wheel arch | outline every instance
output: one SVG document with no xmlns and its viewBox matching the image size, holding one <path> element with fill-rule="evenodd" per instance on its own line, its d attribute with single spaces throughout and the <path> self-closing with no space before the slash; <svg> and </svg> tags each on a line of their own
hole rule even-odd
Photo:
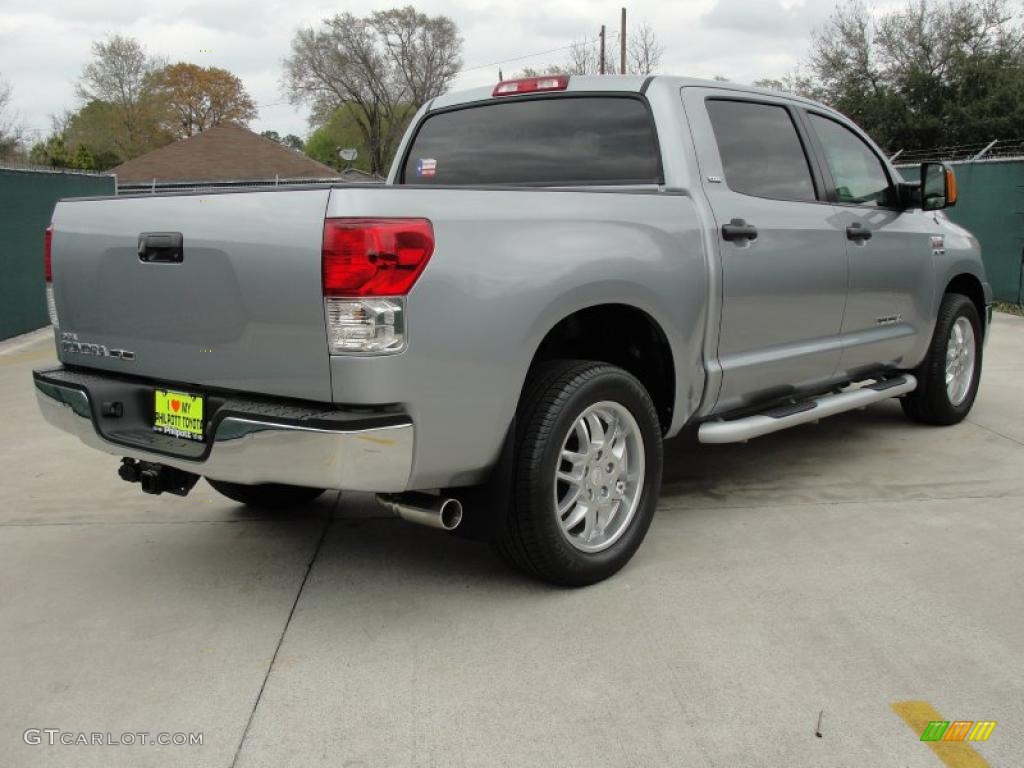
<svg viewBox="0 0 1024 768">
<path fill-rule="evenodd" d="M 655 404 L 663 434 L 670 430 L 676 407 L 676 358 L 670 339 L 662 324 L 651 312 L 632 303 L 607 301 L 576 308 L 551 323 L 535 347 L 529 366 L 531 370 L 540 362 L 561 358 L 597 360 L 619 366 L 632 374 L 644 385 Z"/>
<path fill-rule="evenodd" d="M 983 332 L 987 332 L 986 321 L 987 296 L 981 279 L 971 272 L 961 271 L 954 274 L 947 282 L 942 294 L 938 297 L 940 302 L 942 295 L 953 293 L 963 295 L 970 299 L 976 308 L 983 328 Z"/>
</svg>

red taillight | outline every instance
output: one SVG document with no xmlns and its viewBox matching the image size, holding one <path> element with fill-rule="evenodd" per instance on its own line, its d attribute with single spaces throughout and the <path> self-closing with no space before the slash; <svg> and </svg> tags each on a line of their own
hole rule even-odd
<svg viewBox="0 0 1024 768">
<path fill-rule="evenodd" d="M 323 292 L 325 296 L 361 297 L 366 296 L 402 296 L 408 293 L 425 267 L 434 250 L 434 235 L 431 223 L 428 219 L 376 219 L 337 218 L 325 220 L 322 255 Z"/>
<path fill-rule="evenodd" d="M 44 233 L 44 276 L 47 283 L 52 282 L 52 246 L 53 226 L 51 223 L 46 229 Z"/>
<path fill-rule="evenodd" d="M 548 91 L 566 90 L 569 82 L 569 76 L 565 75 L 549 75 L 551 76 L 534 77 L 503 81 L 497 85 L 492 93 L 493 97 L 507 96 L 528 93 Z"/>
</svg>

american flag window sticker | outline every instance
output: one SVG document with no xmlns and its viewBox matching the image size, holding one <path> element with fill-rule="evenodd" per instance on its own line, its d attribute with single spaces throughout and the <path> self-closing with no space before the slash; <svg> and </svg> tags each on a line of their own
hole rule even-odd
<svg viewBox="0 0 1024 768">
<path fill-rule="evenodd" d="M 437 163 L 436 159 L 425 158 L 427 159 L 419 159 L 417 165 L 417 176 L 422 177 L 432 177 L 436 175 L 436 167 Z"/>
</svg>

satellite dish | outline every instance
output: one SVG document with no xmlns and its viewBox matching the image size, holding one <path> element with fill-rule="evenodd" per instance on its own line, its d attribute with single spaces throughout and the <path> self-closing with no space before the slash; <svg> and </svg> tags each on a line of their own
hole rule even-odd
<svg viewBox="0 0 1024 768">
<path fill-rule="evenodd" d="M 355 160 L 358 156 L 358 150 L 354 148 L 344 148 L 339 150 L 339 154 L 342 159 L 347 162 L 351 162 Z"/>
</svg>

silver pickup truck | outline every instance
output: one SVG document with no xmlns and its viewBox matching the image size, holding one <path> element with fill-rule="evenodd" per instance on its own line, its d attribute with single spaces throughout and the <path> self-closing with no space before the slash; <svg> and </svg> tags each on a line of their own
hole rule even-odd
<svg viewBox="0 0 1024 768">
<path fill-rule="evenodd" d="M 652 522 L 662 474 L 662 441 L 693 424 L 704 443 L 742 441 L 895 396 L 915 421 L 946 426 L 964 419 L 977 393 L 991 298 L 976 239 L 940 212 L 956 199 L 955 177 L 943 164 L 922 165 L 920 180 L 904 181 L 870 139 L 845 117 L 817 103 L 770 91 L 674 77 L 548 77 L 508 81 L 435 99 L 419 110 L 401 145 L 387 183 L 68 200 L 58 203 L 45 242 L 59 367 L 34 372 L 39 405 L 48 422 L 121 459 L 119 475 L 152 493 L 187 493 L 201 476 L 233 501 L 264 506 L 305 503 L 326 489 L 368 491 L 404 518 L 490 540 L 515 567 L 558 584 L 583 585 L 609 577 L 632 558 Z"/>
</svg>

